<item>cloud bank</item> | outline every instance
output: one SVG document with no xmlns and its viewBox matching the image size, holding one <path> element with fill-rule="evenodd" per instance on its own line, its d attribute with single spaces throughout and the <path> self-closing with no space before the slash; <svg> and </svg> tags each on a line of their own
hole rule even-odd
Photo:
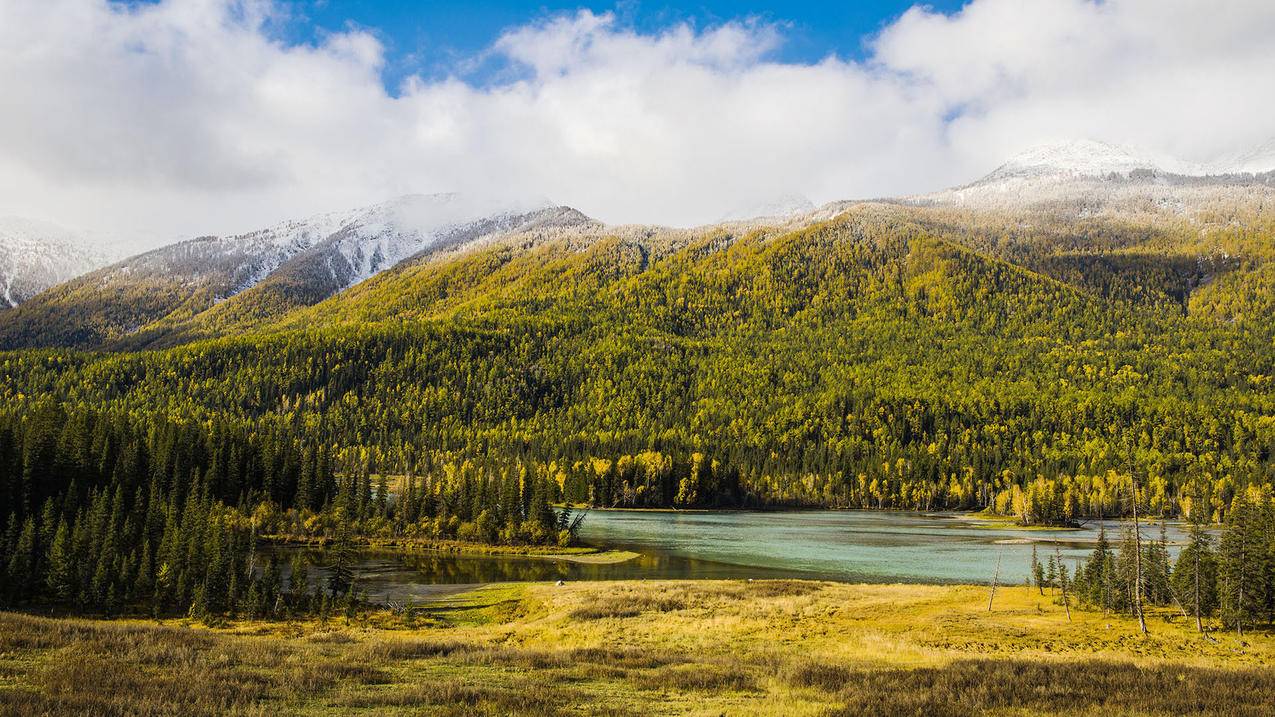
<svg viewBox="0 0 1275 717">
<path fill-rule="evenodd" d="M 318 44 L 288 44 L 270 30 L 286 9 L 268 0 L 169 0 L 130 7 L 102 0 L 0 0 L 0 211 L 127 235 L 155 244 L 200 233 L 251 229 L 288 217 L 379 201 L 402 193 L 445 191 L 551 198 L 608 221 L 692 224 L 712 221 L 739 207 L 798 192 L 819 201 L 928 191 L 973 179 L 1017 151 L 1045 141 L 1086 138 L 1136 145 L 1191 161 L 1210 161 L 1260 145 L 1275 134 L 1275 3 L 1263 0 L 1204 3 L 1187 0 L 974 0 L 953 15 L 915 7 L 866 41 L 866 59 L 794 64 L 774 61 L 784 29 L 748 19 L 708 28 L 674 25 L 652 34 L 637 33 L 607 14 L 557 15 L 504 32 L 476 62 L 495 60 L 509 69 L 495 81 L 469 83 L 463 67 L 442 81 L 412 78 L 391 93 L 382 85 L 383 46 L 360 28 L 328 36 Z"/>
</svg>

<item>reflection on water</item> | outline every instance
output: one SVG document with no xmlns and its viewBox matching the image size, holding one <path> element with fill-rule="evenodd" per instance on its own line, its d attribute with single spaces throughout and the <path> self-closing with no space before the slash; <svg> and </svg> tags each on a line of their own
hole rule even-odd
<svg viewBox="0 0 1275 717">
<path fill-rule="evenodd" d="M 698 579 L 816 577 L 805 573 L 764 568 L 750 568 L 666 554 L 645 553 L 623 563 L 589 564 L 564 560 L 523 556 L 480 556 L 430 552 L 392 552 L 369 551 L 361 553 L 355 570 L 360 590 L 373 602 L 424 600 L 461 591 L 484 583 L 648 579 Z M 308 549 L 304 553 L 314 568 L 312 579 L 325 579 L 330 560 L 325 551 Z M 276 548 L 269 552 L 286 562 L 293 548 Z"/>
<path fill-rule="evenodd" d="M 374 601 L 426 599 L 491 582 L 568 580 L 773 578 L 792 577 L 868 582 L 986 583 L 991 580 L 999 562 L 1001 583 L 1022 583 L 1027 577 L 1033 544 L 1044 561 L 1057 550 L 1070 567 L 1090 553 L 1099 531 L 1096 523 L 1079 530 L 1026 531 L 1009 527 L 994 527 L 954 514 L 928 514 L 851 511 L 682 513 L 678 512 L 593 511 L 585 521 L 581 537 L 590 544 L 636 551 L 640 557 L 621 563 L 599 565 L 533 557 L 463 555 L 428 552 L 369 552 L 362 555 L 356 571 L 361 589 Z M 1179 526 L 1167 526 L 1172 556 L 1184 537 Z M 1120 525 L 1109 522 L 1106 530 L 1113 545 L 1119 540 Z M 310 563 L 321 566 L 328 562 L 321 551 L 310 551 Z M 1142 527 L 1145 539 L 1158 539 L 1159 525 Z"/>
</svg>

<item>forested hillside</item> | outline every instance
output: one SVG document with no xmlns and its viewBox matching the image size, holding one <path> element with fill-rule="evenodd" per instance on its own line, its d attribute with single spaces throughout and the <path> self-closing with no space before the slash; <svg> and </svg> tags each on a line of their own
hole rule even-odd
<svg viewBox="0 0 1275 717">
<path fill-rule="evenodd" d="M 797 229 L 721 227 L 700 232 L 600 231 L 524 235 L 407 263 L 271 323 L 209 325 L 222 336 L 159 351 L 114 353 L 31 350 L 0 355 L 0 399 L 19 426 L 39 409 L 92 410 L 131 421 L 267 435 L 287 446 L 319 446 L 337 475 L 411 475 L 439 496 L 468 490 L 463 520 L 474 520 L 511 479 L 546 485 L 547 499 L 607 506 L 707 506 L 794 505 L 917 509 L 990 508 L 1032 522 L 1058 522 L 1127 511 L 1130 471 L 1137 471 L 1152 512 L 1174 516 L 1190 503 L 1222 520 L 1240 486 L 1275 481 L 1275 327 L 1270 270 L 1271 226 L 1262 213 L 1208 224 L 1014 216 L 861 204 L 828 221 Z M 252 494 L 279 507 L 323 508 L 291 481 Z M 528 519 L 530 490 L 510 522 Z M 25 472 L 15 491 L 34 491 Z"/>
</svg>

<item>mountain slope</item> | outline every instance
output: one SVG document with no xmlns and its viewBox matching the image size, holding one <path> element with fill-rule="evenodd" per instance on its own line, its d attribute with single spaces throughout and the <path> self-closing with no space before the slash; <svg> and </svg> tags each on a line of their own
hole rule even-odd
<svg viewBox="0 0 1275 717">
<path fill-rule="evenodd" d="M 173 343 L 200 331 L 203 324 L 253 325 L 300 305 L 313 303 L 432 247 L 454 245 L 520 227 L 553 220 L 587 222 L 587 218 L 541 202 L 504 203 L 475 200 L 454 195 L 410 196 L 364 209 L 320 215 L 237 236 L 198 238 L 151 251 L 53 288 L 0 320 L 0 347 L 59 346 L 138 348 L 161 342 Z"/>
<path fill-rule="evenodd" d="M 22 395 L 110 408 L 128 415 L 162 415 L 293 436 L 333 447 L 335 460 L 454 482 L 481 476 L 551 475 L 564 500 L 610 505 L 788 504 L 928 509 L 988 506 L 1040 477 L 1051 500 L 1093 500 L 1075 511 L 1111 515 L 1126 491 L 1108 472 L 1133 464 L 1156 481 L 1150 500 L 1164 513 L 1202 477 L 1222 495 L 1275 474 L 1273 396 L 1265 387 L 1275 371 L 1273 323 L 1241 315 L 1235 322 L 1197 319 L 1168 304 L 1140 301 L 1062 282 L 963 245 L 968 234 L 932 229 L 919 220 L 934 210 L 862 204 L 829 221 L 790 231 L 734 233 L 715 229 L 671 235 L 588 231 L 508 236 L 401 266 L 259 329 L 158 351 L 101 354 L 18 352 L 0 363 L 0 399 L 12 402 Z"/>
<path fill-rule="evenodd" d="M 14 217 L 2 217 L 0 221 L 0 310 L 9 309 L 22 303 L 47 288 L 92 270 L 107 263 L 106 253 L 91 249 L 86 239 L 78 234 L 52 224 Z"/>
</svg>

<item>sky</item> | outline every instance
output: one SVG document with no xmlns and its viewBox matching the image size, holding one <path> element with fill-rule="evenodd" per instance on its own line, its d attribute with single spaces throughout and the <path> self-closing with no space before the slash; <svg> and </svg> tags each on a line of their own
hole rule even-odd
<svg viewBox="0 0 1275 717">
<path fill-rule="evenodd" d="M 1212 162 L 1268 143 L 1275 135 L 1275 7 L 1269 0 L 976 0 L 915 5 L 887 0 L 857 3 L 625 2 L 591 4 L 367 0 L 0 0 L 0 215 L 28 216 L 149 247 L 200 234 L 246 231 L 288 219 L 384 201 L 403 194 L 457 191 L 485 197 L 546 198 L 607 221 L 696 225 L 794 194 L 819 202 L 926 192 L 973 180 L 1014 154 L 1042 143 L 1092 138 L 1194 162 Z"/>
</svg>

